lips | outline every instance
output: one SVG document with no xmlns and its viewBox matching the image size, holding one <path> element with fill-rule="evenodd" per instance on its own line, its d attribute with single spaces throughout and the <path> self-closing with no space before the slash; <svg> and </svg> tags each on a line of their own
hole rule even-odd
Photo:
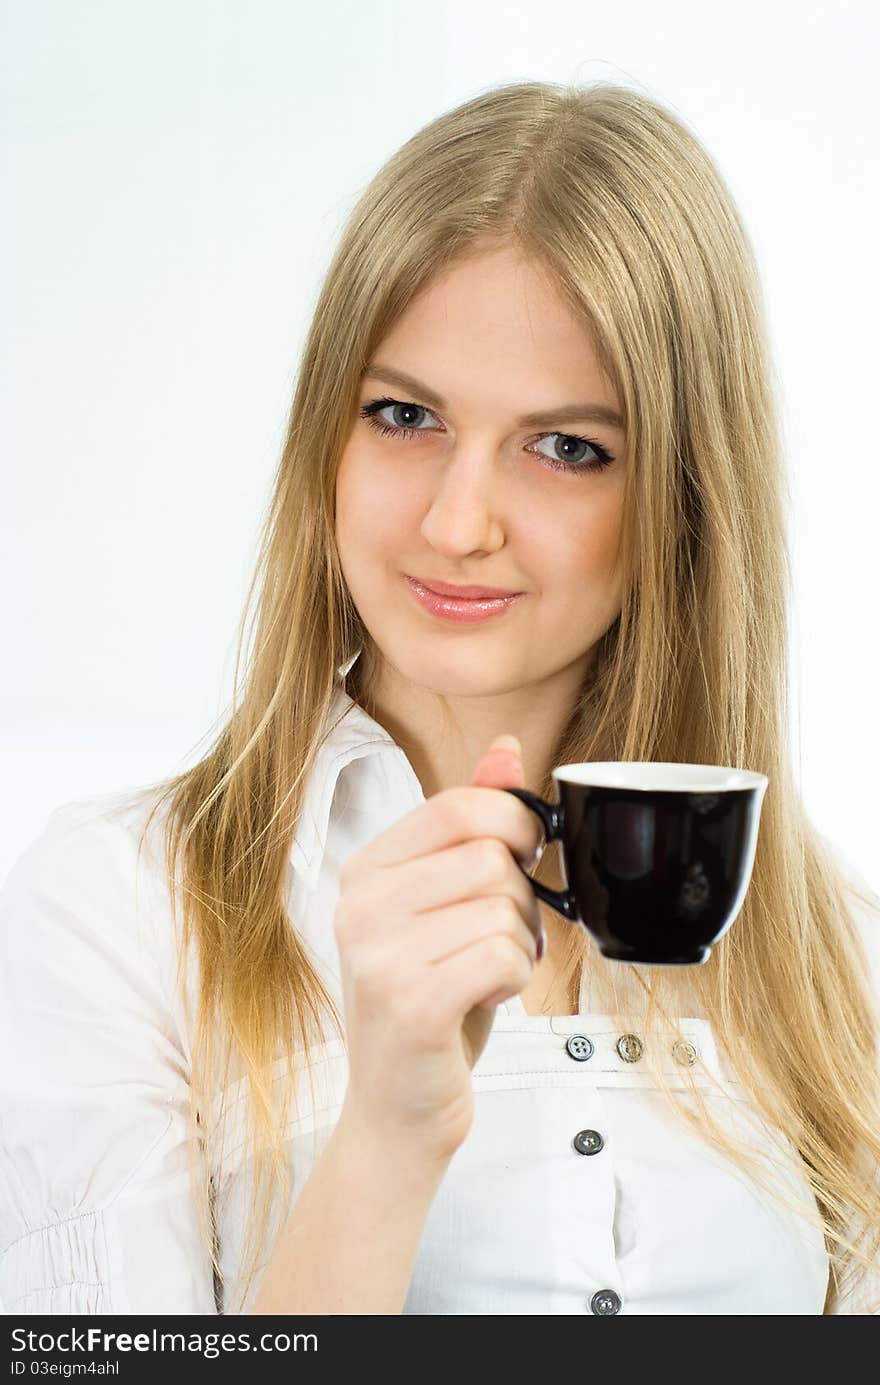
<svg viewBox="0 0 880 1385">
<path fill-rule="evenodd" d="M 457 585 L 419 577 L 410 578 L 421 586 L 442 596 L 450 597 L 459 600 L 504 598 L 522 594 L 514 589 L 506 589 L 477 585 Z"/>
<path fill-rule="evenodd" d="M 475 625 L 506 612 L 523 600 L 526 593 L 509 591 L 501 595 L 460 597 L 447 595 L 424 585 L 419 581 L 405 574 L 406 583 L 418 604 L 430 615 L 436 619 L 468 625 Z M 476 589 L 486 591 L 485 587 Z M 471 587 L 464 590 L 475 590 Z M 448 588 L 450 584 L 442 584 Z"/>
</svg>

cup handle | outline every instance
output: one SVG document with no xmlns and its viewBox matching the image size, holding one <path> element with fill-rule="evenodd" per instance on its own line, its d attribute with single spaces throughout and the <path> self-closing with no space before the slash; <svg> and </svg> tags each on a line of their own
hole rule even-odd
<svg viewBox="0 0 880 1385">
<path fill-rule="evenodd" d="M 564 810 L 562 803 L 550 804 L 538 796 L 524 789 L 505 787 L 504 791 L 513 794 L 540 817 L 544 830 L 547 844 L 555 840 L 561 841 L 563 832 Z M 576 903 L 571 890 L 567 888 L 563 891 L 555 891 L 529 876 L 520 863 L 517 862 L 537 897 L 573 923 L 580 921 Z"/>
</svg>

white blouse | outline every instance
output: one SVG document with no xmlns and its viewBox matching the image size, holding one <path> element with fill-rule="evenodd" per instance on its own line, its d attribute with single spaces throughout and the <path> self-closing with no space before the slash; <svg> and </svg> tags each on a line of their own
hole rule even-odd
<svg viewBox="0 0 880 1385">
<path fill-rule="evenodd" d="M 217 1314 L 211 1260 L 200 1240 L 187 1169 L 190 1050 L 182 1003 L 175 989 L 176 945 L 161 854 L 161 814 L 139 866 L 134 858 L 145 806 L 113 796 L 65 804 L 16 861 L 0 895 L 0 1301 L 10 1314 Z M 403 1312 L 409 1314 L 822 1314 L 829 1265 L 817 1223 L 787 1210 L 672 1114 L 615 1019 L 594 1010 L 583 978 L 577 1016 L 528 1016 L 518 996 L 498 1007 L 489 1040 L 473 1072 L 475 1115 L 470 1133 L 453 1158 L 429 1210 Z M 347 857 L 425 799 L 404 750 L 339 687 L 330 714 L 334 725 L 319 754 L 290 856 L 290 915 L 331 995 L 342 1006 L 334 917 L 340 868 Z M 285 1130 L 294 1202 L 338 1118 L 347 1082 L 346 1046 L 334 1037 L 315 1051 L 315 1102 L 299 1067 L 299 1112 Z M 762 1124 L 718 1053 L 708 1019 L 683 1016 L 680 1030 L 699 1056 L 693 1072 L 720 1120 L 741 1134 L 751 1131 L 769 1162 L 782 1169 L 781 1137 Z M 238 1101 L 214 1213 L 223 1271 L 234 1277 L 247 1213 L 241 1166 L 245 1130 Z M 674 1085 L 684 1085 L 681 1048 L 660 1057 Z M 788 1145 L 790 1186 L 806 1191 L 797 1157 Z M 862 1294 L 838 1305 L 839 1313 L 865 1313 Z M 879 941 L 866 931 L 865 941 L 880 973 Z M 283 1059 L 277 1060 L 276 1079 L 291 1081 Z M 639 1038 L 637 1010 L 626 1030 Z"/>
</svg>

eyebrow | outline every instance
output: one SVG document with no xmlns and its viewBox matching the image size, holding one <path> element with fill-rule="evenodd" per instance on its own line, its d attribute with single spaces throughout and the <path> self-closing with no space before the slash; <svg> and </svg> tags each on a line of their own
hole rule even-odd
<svg viewBox="0 0 880 1385">
<path fill-rule="evenodd" d="M 516 421 L 517 426 L 528 427 L 549 427 L 557 423 L 588 421 L 605 425 L 612 428 L 623 430 L 623 418 L 614 408 L 593 402 L 565 405 L 551 410 L 542 410 L 521 416 Z M 445 400 L 424 384 L 406 373 L 373 362 L 363 369 L 361 378 L 372 378 L 400 388 L 417 397 L 433 409 L 445 411 L 448 406 Z"/>
</svg>

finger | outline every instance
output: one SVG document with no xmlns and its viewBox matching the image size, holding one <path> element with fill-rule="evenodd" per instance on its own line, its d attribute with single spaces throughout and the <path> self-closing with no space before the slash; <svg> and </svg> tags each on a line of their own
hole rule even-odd
<svg viewBox="0 0 880 1385">
<path fill-rule="evenodd" d="M 405 941 L 401 939 L 409 964 L 436 965 L 455 955 L 482 938 L 497 934 L 511 937 L 525 952 L 530 961 L 536 962 L 541 921 L 533 922 L 531 916 L 525 917 L 508 895 L 494 895 L 469 900 L 420 915 L 417 925 L 405 930 Z"/>
<path fill-rule="evenodd" d="M 525 777 L 520 755 L 512 749 L 497 747 L 491 749 L 479 760 L 471 780 L 472 785 L 501 788 L 512 787 L 525 787 Z"/>
<path fill-rule="evenodd" d="M 492 998 L 496 1004 L 520 992 L 529 984 L 535 964 L 525 949 L 508 936 L 495 933 L 479 939 L 431 969 L 436 976 L 436 986 L 426 992 L 426 1004 L 439 1025 L 456 1023 L 475 1006 Z"/>
<path fill-rule="evenodd" d="M 470 782 L 476 786 L 504 788 L 511 787 L 525 788 L 525 778 L 518 738 L 511 736 L 502 736 L 497 738 L 488 751 L 479 761 Z M 543 848 L 543 830 L 539 834 L 539 843 L 535 855 L 530 860 L 522 862 L 524 869 L 531 870 L 540 858 Z"/>
<path fill-rule="evenodd" d="M 357 853 L 347 863 L 359 870 L 395 866 L 480 837 L 492 836 L 501 839 L 525 869 L 532 865 L 543 834 L 540 820 L 521 800 L 496 788 L 477 786 L 457 786 L 437 793 L 408 813 Z"/>
<path fill-rule="evenodd" d="M 516 865 L 506 845 L 497 838 L 478 838 L 401 864 L 385 882 L 381 877 L 364 880 L 363 889 L 369 893 L 375 915 L 381 912 L 391 927 L 395 927 L 404 913 L 423 917 L 437 909 L 485 896 L 507 895 L 526 920 L 531 920 L 537 932 L 540 922 L 537 899 L 527 877 Z"/>
</svg>

